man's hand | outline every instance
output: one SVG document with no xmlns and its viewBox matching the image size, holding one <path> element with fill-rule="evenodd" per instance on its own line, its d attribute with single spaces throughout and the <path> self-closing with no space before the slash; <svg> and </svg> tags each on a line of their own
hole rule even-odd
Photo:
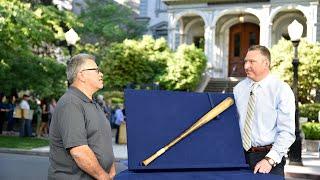
<svg viewBox="0 0 320 180">
<path fill-rule="evenodd" d="M 113 163 L 110 169 L 109 173 L 110 179 L 113 179 L 116 174 L 116 172 L 115 163 Z"/>
<path fill-rule="evenodd" d="M 266 159 L 263 159 L 257 163 L 254 169 L 254 174 L 258 173 L 256 172 L 263 173 L 269 173 L 271 171 L 272 167 Z"/>
</svg>

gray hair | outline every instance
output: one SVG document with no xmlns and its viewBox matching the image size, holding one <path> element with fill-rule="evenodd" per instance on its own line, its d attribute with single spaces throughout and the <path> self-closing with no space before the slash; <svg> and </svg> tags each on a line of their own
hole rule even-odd
<svg viewBox="0 0 320 180">
<path fill-rule="evenodd" d="M 262 55 L 266 57 L 266 58 L 271 64 L 271 56 L 270 52 L 267 47 L 260 45 L 251 45 L 253 46 L 249 47 L 248 52 L 251 51 L 259 50 Z"/>
<path fill-rule="evenodd" d="M 67 67 L 66 71 L 68 83 L 71 84 L 73 83 L 76 76 L 79 71 L 81 66 L 88 60 L 92 60 L 95 61 L 95 57 L 92 55 L 87 54 L 83 53 L 76 55 L 71 58 L 67 63 Z"/>
</svg>

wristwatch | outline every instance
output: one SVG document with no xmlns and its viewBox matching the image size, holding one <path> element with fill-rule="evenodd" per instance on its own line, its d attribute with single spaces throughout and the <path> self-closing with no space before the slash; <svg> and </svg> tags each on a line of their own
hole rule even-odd
<svg viewBox="0 0 320 180">
<path fill-rule="evenodd" d="M 266 157 L 263 159 L 267 160 L 268 163 L 273 167 L 275 167 L 277 164 L 273 159 L 269 157 Z"/>
</svg>

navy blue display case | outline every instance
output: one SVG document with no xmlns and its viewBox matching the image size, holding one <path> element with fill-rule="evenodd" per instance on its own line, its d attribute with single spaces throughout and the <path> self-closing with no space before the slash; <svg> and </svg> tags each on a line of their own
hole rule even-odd
<svg viewBox="0 0 320 180">
<path fill-rule="evenodd" d="M 237 110 L 235 104 L 230 107 L 214 119 L 185 138 L 152 162 L 147 166 L 142 166 L 142 161 L 149 157 L 157 151 L 162 148 L 173 140 L 214 107 L 228 97 L 234 98 L 232 94 L 208 93 L 175 92 L 169 91 L 134 90 L 125 90 L 125 104 L 127 124 L 128 169 L 127 171 L 122 172 L 115 177 L 120 180 L 127 179 L 215 179 L 284 179 L 281 177 L 272 175 L 258 174 L 254 174 L 249 170 L 245 161 L 238 121 Z"/>
</svg>

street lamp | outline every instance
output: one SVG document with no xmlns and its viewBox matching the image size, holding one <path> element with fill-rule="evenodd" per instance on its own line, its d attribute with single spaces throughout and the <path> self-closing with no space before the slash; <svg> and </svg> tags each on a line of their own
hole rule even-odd
<svg viewBox="0 0 320 180">
<path fill-rule="evenodd" d="M 294 57 L 292 62 L 293 66 L 293 82 L 292 87 L 295 98 L 295 104 L 296 108 L 295 113 L 295 134 L 296 138 L 295 142 L 291 145 L 290 150 L 288 155 L 289 157 L 289 164 L 294 165 L 298 165 L 302 166 L 301 151 L 301 139 L 299 125 L 299 117 L 298 96 L 298 67 L 299 63 L 298 54 L 298 47 L 303 31 L 303 25 L 298 22 L 298 21 L 294 20 L 288 27 L 288 32 L 294 48 Z"/>
<path fill-rule="evenodd" d="M 70 56 L 72 56 L 72 49 L 73 47 L 80 38 L 76 32 L 75 32 L 73 28 L 72 28 L 65 33 L 65 38 L 68 45 L 68 48 Z"/>
</svg>

